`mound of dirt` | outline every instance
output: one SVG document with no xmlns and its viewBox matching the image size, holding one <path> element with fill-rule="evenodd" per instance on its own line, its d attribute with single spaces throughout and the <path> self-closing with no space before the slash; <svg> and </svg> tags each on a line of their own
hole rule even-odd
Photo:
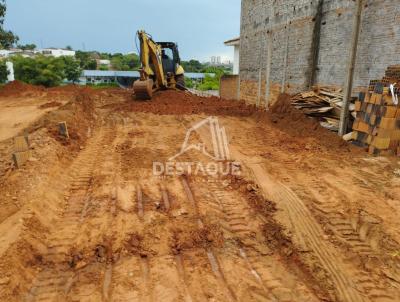
<svg viewBox="0 0 400 302">
<path fill-rule="evenodd" d="M 45 87 L 41 86 L 37 86 L 24 83 L 20 81 L 13 81 L 0 88 L 0 96 L 5 97 L 14 96 L 24 96 L 35 95 L 39 93 L 46 91 Z"/>
<path fill-rule="evenodd" d="M 334 133 L 327 130 L 321 126 L 317 120 L 308 117 L 291 105 L 291 96 L 287 94 L 282 94 L 270 109 L 269 113 L 252 105 L 248 105 L 241 101 L 227 100 L 216 97 L 201 97 L 190 93 L 178 91 L 169 90 L 156 93 L 151 101 L 135 101 L 129 92 L 124 93 L 125 102 L 106 105 L 104 108 L 109 108 L 118 111 L 138 112 L 153 113 L 158 115 L 201 114 L 244 117 L 251 116 L 257 118 L 261 125 L 267 123 L 297 139 L 308 138 L 313 138 L 316 142 L 329 148 L 338 148 L 349 147 L 349 145 Z"/>
<path fill-rule="evenodd" d="M 124 110 L 136 112 L 154 113 L 160 115 L 201 114 L 201 113 L 213 115 L 247 116 L 249 116 L 259 110 L 254 106 L 249 106 L 242 102 L 230 101 L 218 98 L 219 97 L 200 97 L 190 93 L 179 91 L 168 90 L 158 92 L 154 95 L 151 101 L 140 101 L 134 100 L 130 94 L 125 96 L 126 102 L 122 104 L 115 104 L 104 106 L 107 108 L 112 107 L 116 110 Z"/>
<path fill-rule="evenodd" d="M 322 127 L 317 120 L 306 116 L 302 112 L 291 105 L 291 96 L 287 94 L 281 94 L 276 102 L 270 108 L 270 114 L 267 115 L 268 121 L 274 124 L 279 129 L 284 132 L 296 137 L 312 137 L 318 141 L 323 145 L 334 148 L 339 147 L 339 148 L 348 147 L 349 145 L 335 133 L 328 130 Z"/>
</svg>

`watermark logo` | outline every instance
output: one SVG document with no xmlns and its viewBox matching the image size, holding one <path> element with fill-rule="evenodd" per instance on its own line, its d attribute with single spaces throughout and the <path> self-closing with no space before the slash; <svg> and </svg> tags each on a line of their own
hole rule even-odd
<svg viewBox="0 0 400 302">
<path fill-rule="evenodd" d="M 153 174 L 157 176 L 166 175 L 170 176 L 175 175 L 189 175 L 193 174 L 214 175 L 239 175 L 241 171 L 240 163 L 231 161 L 229 146 L 225 128 L 221 127 L 217 117 L 208 117 L 187 130 L 185 138 L 181 148 L 180 152 L 169 158 L 167 162 L 153 162 Z M 193 157 L 192 152 L 197 152 L 203 155 L 206 160 L 188 161 L 179 160 L 185 157 Z"/>
</svg>

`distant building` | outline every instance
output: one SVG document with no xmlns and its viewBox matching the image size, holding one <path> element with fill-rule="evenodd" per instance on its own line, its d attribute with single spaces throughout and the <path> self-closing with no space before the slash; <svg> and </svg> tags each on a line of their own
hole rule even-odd
<svg viewBox="0 0 400 302">
<path fill-rule="evenodd" d="M 97 65 L 100 66 L 111 67 L 111 61 L 106 59 L 97 59 L 99 60 L 95 60 L 97 61 Z"/>
<path fill-rule="evenodd" d="M 134 81 L 140 78 L 140 73 L 137 71 L 113 71 L 91 70 L 84 70 L 79 80 L 80 84 L 85 85 L 111 84 L 117 84 L 122 87 L 128 87 L 132 85 Z"/>
<path fill-rule="evenodd" d="M 240 37 L 223 42 L 227 46 L 233 46 L 234 48 L 234 56 L 233 69 L 233 73 L 234 75 L 238 75 L 239 74 L 239 70 L 240 52 Z"/>
<path fill-rule="evenodd" d="M 84 70 L 78 82 L 83 85 L 113 84 L 117 84 L 122 87 L 129 88 L 127 87 L 132 87 L 134 81 L 140 78 L 140 73 L 137 71 L 113 71 L 91 70 Z M 185 73 L 185 77 L 189 78 L 194 81 L 201 83 L 204 79 L 206 74 L 202 73 Z M 213 78 L 216 74 L 208 74 Z"/>
<path fill-rule="evenodd" d="M 56 57 L 67 56 L 75 56 L 76 51 L 60 48 L 47 48 L 37 51 L 40 53 L 44 55 Z"/>
<path fill-rule="evenodd" d="M 0 57 L 5 58 L 15 55 L 21 55 L 26 52 L 23 51 L 23 50 L 15 48 L 10 48 L 12 49 L 0 49 Z"/>
<path fill-rule="evenodd" d="M 216 66 L 221 65 L 221 57 L 219 56 L 212 56 L 211 59 L 211 65 L 215 65 Z"/>
</svg>

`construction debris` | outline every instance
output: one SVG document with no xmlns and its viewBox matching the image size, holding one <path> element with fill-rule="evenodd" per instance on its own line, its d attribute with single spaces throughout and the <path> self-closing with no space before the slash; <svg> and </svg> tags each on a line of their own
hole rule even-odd
<svg viewBox="0 0 400 302">
<path fill-rule="evenodd" d="M 371 81 L 368 91 L 360 93 L 359 98 L 355 105 L 357 113 L 357 117 L 353 126 L 353 134 L 354 144 L 369 149 L 369 153 L 375 155 L 400 155 L 400 149 L 399 145 L 400 139 L 400 108 L 398 98 L 400 90 L 393 87 L 400 82 L 400 66 L 390 66 L 385 73 L 385 77 L 381 80 L 375 80 Z"/>
<path fill-rule="evenodd" d="M 27 136 L 19 136 L 14 138 L 14 152 L 12 155 L 12 157 L 15 167 L 20 168 L 21 168 L 26 161 L 30 158 L 31 154 L 29 149 L 28 138 Z"/>
<path fill-rule="evenodd" d="M 292 105 L 307 115 L 319 119 L 322 126 L 333 131 L 338 131 L 339 125 L 340 114 L 343 103 L 343 96 L 342 89 L 320 86 L 322 87 L 315 87 L 314 90 L 297 94 L 292 97 Z M 353 103 L 350 103 L 350 110 L 351 114 L 355 119 L 355 107 Z"/>
<path fill-rule="evenodd" d="M 64 122 L 61 122 L 58 124 L 59 130 L 60 135 L 68 139 L 69 138 L 69 134 L 67 124 L 64 120 Z"/>
</svg>

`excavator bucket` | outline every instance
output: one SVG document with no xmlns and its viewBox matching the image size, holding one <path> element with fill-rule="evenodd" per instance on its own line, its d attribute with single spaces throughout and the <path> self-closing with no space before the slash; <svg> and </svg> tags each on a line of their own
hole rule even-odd
<svg viewBox="0 0 400 302">
<path fill-rule="evenodd" d="M 149 80 L 139 80 L 135 81 L 133 86 L 135 98 L 138 100 L 149 100 L 152 98 L 153 90 L 153 80 L 151 79 L 147 79 Z"/>
</svg>

